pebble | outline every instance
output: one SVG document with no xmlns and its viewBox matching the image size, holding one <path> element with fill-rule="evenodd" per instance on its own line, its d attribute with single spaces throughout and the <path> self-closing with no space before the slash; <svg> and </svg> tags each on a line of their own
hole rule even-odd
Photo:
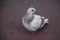
<svg viewBox="0 0 60 40">
<path fill-rule="evenodd" d="M 28 3 L 28 1 L 23 2 L 26 3 Z"/>
</svg>

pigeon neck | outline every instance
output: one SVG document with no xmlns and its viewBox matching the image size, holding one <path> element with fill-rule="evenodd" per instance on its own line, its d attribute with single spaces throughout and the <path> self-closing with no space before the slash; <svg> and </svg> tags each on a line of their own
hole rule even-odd
<svg viewBox="0 0 60 40">
<path fill-rule="evenodd" d="M 28 14 L 29 17 L 32 17 L 34 15 L 32 14 Z"/>
</svg>

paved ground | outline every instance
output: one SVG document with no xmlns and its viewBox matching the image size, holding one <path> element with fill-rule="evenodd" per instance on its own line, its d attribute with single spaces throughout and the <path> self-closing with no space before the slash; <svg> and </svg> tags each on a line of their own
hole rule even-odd
<svg viewBox="0 0 60 40">
<path fill-rule="evenodd" d="M 3 40 L 60 40 L 60 0 L 3 0 L 1 1 L 0 2 L 0 20 L 1 18 L 0 23 L 0 39 Z M 50 25 L 49 23 L 49 25 L 45 25 L 43 29 L 42 27 L 42 29 L 37 31 L 38 32 L 33 33 L 33 34 L 25 29 L 22 24 L 21 21 L 22 17 L 26 14 L 26 10 L 30 7 L 35 7 L 37 10 L 37 14 L 42 15 L 40 16 L 44 16 L 48 18 L 49 18 Z"/>
</svg>

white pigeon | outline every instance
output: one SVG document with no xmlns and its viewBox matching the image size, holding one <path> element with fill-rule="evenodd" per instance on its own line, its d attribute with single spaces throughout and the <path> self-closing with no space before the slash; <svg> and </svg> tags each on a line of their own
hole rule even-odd
<svg viewBox="0 0 60 40">
<path fill-rule="evenodd" d="M 36 13 L 36 9 L 32 7 L 27 10 L 27 14 L 22 18 L 22 23 L 27 30 L 32 31 L 30 32 L 36 31 L 41 28 L 47 23 L 49 23 L 47 18 L 43 17 L 39 15 L 34 14 Z"/>
</svg>

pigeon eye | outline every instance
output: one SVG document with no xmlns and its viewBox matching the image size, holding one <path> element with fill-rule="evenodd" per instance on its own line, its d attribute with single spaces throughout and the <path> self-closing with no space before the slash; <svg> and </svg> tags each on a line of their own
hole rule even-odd
<svg viewBox="0 0 60 40">
<path fill-rule="evenodd" d="M 32 11 L 34 11 L 33 9 Z"/>
</svg>

